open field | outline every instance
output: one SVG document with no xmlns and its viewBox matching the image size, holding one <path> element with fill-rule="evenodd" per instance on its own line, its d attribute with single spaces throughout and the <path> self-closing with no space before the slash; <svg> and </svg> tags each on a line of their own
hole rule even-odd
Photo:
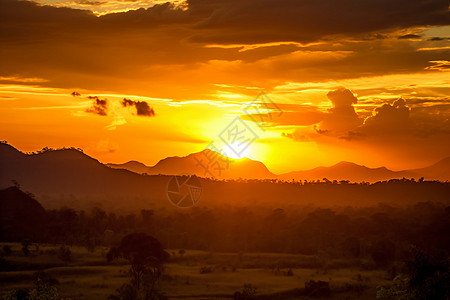
<svg viewBox="0 0 450 300">
<path fill-rule="evenodd" d="M 188 250 L 182 256 L 177 250 L 171 250 L 171 261 L 165 265 L 164 274 L 159 284 L 160 290 L 170 299 L 231 299 L 234 292 L 241 290 L 246 283 L 255 287 L 258 295 L 271 295 L 278 293 L 280 299 L 301 299 L 299 298 L 288 298 L 289 291 L 304 287 L 305 282 L 311 280 L 320 280 L 329 282 L 332 290 L 332 299 L 375 299 L 376 287 L 390 282 L 386 271 L 374 270 L 362 270 L 360 261 L 333 261 L 323 264 L 324 258 L 301 255 L 265 253 L 213 253 L 201 251 Z M 67 263 L 60 260 L 57 254 L 60 245 L 31 245 L 29 257 L 21 252 L 21 245 L 8 243 L 12 251 L 11 255 L 6 256 L 0 272 L 0 291 L 4 293 L 12 289 L 29 288 L 33 287 L 33 274 L 38 270 L 42 270 L 59 281 L 56 286 L 63 299 L 105 299 L 129 279 L 127 261 L 119 261 L 112 265 L 107 265 L 105 257 L 108 248 L 98 247 L 91 253 L 86 248 L 71 246 L 71 259 Z"/>
</svg>

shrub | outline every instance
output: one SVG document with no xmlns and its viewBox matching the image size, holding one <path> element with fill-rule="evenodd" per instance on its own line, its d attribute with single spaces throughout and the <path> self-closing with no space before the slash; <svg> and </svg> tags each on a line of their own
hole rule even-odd
<svg viewBox="0 0 450 300">
<path fill-rule="evenodd" d="M 63 245 L 59 248 L 58 253 L 58 258 L 64 262 L 68 262 L 71 261 L 71 250 Z"/>
<path fill-rule="evenodd" d="M 12 254 L 12 250 L 10 246 L 8 245 L 4 245 L 2 248 L 3 252 L 5 256 L 10 256 Z"/>
</svg>

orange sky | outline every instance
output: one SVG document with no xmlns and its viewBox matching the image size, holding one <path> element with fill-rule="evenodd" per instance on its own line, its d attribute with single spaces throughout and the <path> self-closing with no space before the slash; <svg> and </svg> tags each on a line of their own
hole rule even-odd
<svg viewBox="0 0 450 300">
<path fill-rule="evenodd" d="M 121 163 L 133 159 L 151 165 L 165 157 L 201 151 L 212 142 L 220 148 L 227 147 L 222 134 L 233 121 L 239 120 L 254 134 L 255 140 L 240 154 L 265 163 L 272 172 L 278 173 L 329 165 L 345 160 L 373 167 L 384 165 L 395 170 L 425 166 L 450 155 L 450 23 L 447 1 L 366 1 L 355 7 L 353 1 L 341 1 L 338 6 L 332 1 L 264 1 L 196 0 L 168 3 L 160 1 L 52 1 L 29 2 L 6 0 L 0 6 L 0 137 L 23 151 L 31 151 L 46 147 L 76 146 L 103 162 Z M 260 124 L 257 109 L 272 116 L 268 123 Z M 268 98 L 256 98 L 264 90 Z M 230 147 L 240 147 L 236 140 Z M 130 100 L 124 105 L 123 98 Z"/>
</svg>

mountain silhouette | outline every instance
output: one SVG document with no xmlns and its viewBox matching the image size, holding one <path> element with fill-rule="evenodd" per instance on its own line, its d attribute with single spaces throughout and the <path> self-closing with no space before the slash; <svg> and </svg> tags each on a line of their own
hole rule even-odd
<svg viewBox="0 0 450 300">
<path fill-rule="evenodd" d="M 408 170 L 393 171 L 385 167 L 371 168 L 350 162 L 340 162 L 332 166 L 328 167 L 323 166 L 308 170 L 290 172 L 276 175 L 269 171 L 265 165 L 261 162 L 243 158 L 238 160 L 234 159 L 228 159 L 229 163 L 229 167 L 220 174 L 212 168 L 212 172 L 218 179 L 234 179 L 238 178 L 257 179 L 304 180 L 322 180 L 325 178 L 329 180 L 348 180 L 352 182 L 375 182 L 393 179 L 410 178 L 418 179 L 423 177 L 427 180 L 436 180 L 445 181 L 450 179 L 450 156 L 431 166 L 425 168 Z M 166 158 L 161 160 L 154 166 L 147 166 L 144 164 L 133 160 L 123 164 L 107 164 L 107 166 L 117 169 L 125 169 L 140 174 L 145 173 L 151 175 L 161 174 L 170 175 L 190 174 L 202 177 L 212 177 L 199 165 L 199 161 L 206 161 L 206 157 L 217 155 L 223 161 L 228 160 L 223 155 L 208 149 L 201 152 L 195 153 L 182 157 L 175 156 Z"/>
<path fill-rule="evenodd" d="M 417 178 L 421 177 L 418 172 L 406 170 L 404 171 L 393 171 L 384 167 L 374 168 L 370 168 L 349 162 L 341 162 L 329 167 L 319 167 L 309 170 L 292 172 L 280 175 L 279 178 L 287 180 L 295 179 L 296 180 L 321 180 L 325 178 L 329 180 L 348 180 L 352 182 L 363 182 L 361 181 L 372 182 L 402 178 Z"/>
<path fill-rule="evenodd" d="M 34 199 L 31 195 L 25 193 L 15 186 L 0 191 L 0 240 L 5 241 L 14 240 L 18 237 L 25 238 L 29 238 L 36 237 L 36 233 L 39 233 L 42 228 L 46 216 L 46 212 L 39 202 Z"/>
<path fill-rule="evenodd" d="M 65 206 L 77 209 L 90 209 L 97 206 L 107 210 L 114 210 L 124 212 L 133 212 L 137 209 L 153 209 L 164 208 L 175 209 L 168 199 L 168 183 L 173 176 L 165 175 L 143 175 L 124 169 L 115 169 L 106 165 L 76 149 L 48 150 L 33 154 L 26 154 L 5 143 L 0 143 L 0 189 L 8 188 L 15 182 L 26 192 L 32 192 L 45 209 L 59 208 Z M 235 203 L 251 205 L 261 205 L 277 203 L 302 203 L 306 201 L 313 203 L 352 203 L 356 200 L 348 196 L 346 185 L 308 185 L 300 188 L 296 185 L 286 184 L 274 184 L 279 179 L 290 181 L 294 179 L 321 180 L 325 178 L 330 180 L 375 181 L 406 177 L 418 179 L 423 176 L 428 180 L 441 176 L 440 180 L 447 180 L 450 159 L 445 159 L 427 168 L 395 172 L 382 167 L 373 169 L 347 162 L 342 162 L 330 167 L 321 167 L 306 171 L 294 172 L 277 176 L 269 172 L 262 163 L 246 159 L 230 162 L 228 178 L 277 177 L 272 180 L 231 182 L 201 179 L 202 205 L 221 205 Z M 124 166 L 138 167 L 153 174 L 196 174 L 200 177 L 203 170 L 196 164 L 206 156 L 216 153 L 210 152 L 201 152 L 182 157 L 170 157 L 162 160 L 152 167 L 147 167 L 135 161 Z M 363 194 L 367 201 L 378 201 L 387 197 L 393 201 L 410 201 L 405 196 L 406 191 L 401 187 L 401 196 L 379 186 L 379 193 L 372 192 Z M 419 185 L 415 191 L 408 186 L 409 199 L 413 199 L 420 192 L 432 196 L 425 185 Z M 433 192 L 436 197 L 445 192 L 446 185 L 436 184 L 436 188 L 445 190 Z M 409 183 L 401 181 L 397 185 L 408 185 Z M 338 197 L 335 191 L 341 191 L 342 195 Z"/>
<path fill-rule="evenodd" d="M 265 165 L 261 162 L 253 160 L 247 158 L 235 159 L 228 158 L 219 153 L 209 149 L 206 149 L 200 152 L 193 153 L 183 157 L 175 156 L 166 158 L 161 160 L 155 165 L 151 167 L 136 161 L 132 161 L 122 164 L 105 164 L 110 167 L 117 169 L 125 169 L 140 174 L 156 175 L 160 174 L 169 175 L 195 175 L 201 177 L 211 177 L 219 179 L 236 179 L 240 178 L 253 179 L 261 179 L 276 178 L 276 175 L 270 172 Z"/>
<path fill-rule="evenodd" d="M 447 157 L 432 165 L 428 167 L 417 169 L 411 171 L 420 174 L 426 179 L 432 179 L 436 180 L 445 181 L 450 180 L 450 157 Z"/>
<path fill-rule="evenodd" d="M 41 204 L 46 208 L 56 208 L 64 205 L 74 208 L 87 208 L 97 206 L 109 208 L 129 210 L 129 204 L 131 199 L 135 205 L 139 205 L 143 208 L 150 208 L 161 201 L 165 196 L 165 186 L 168 179 L 163 176 L 142 176 L 127 170 L 118 170 L 112 169 L 80 151 L 75 149 L 67 149 L 43 151 L 37 154 L 24 154 L 10 145 L 2 143 L 0 147 L 0 189 L 10 187 L 13 181 L 18 182 L 24 191 L 30 191 L 38 197 Z"/>
<path fill-rule="evenodd" d="M 142 174 L 149 174 L 150 170 L 148 170 L 152 167 L 149 167 L 142 163 L 137 161 L 131 161 L 121 164 L 106 163 L 107 166 L 116 169 L 125 169 L 135 173 Z"/>
</svg>

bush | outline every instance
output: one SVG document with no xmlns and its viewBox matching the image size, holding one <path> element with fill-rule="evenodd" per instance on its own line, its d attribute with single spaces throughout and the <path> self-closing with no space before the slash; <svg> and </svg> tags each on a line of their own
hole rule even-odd
<svg viewBox="0 0 450 300">
<path fill-rule="evenodd" d="M 39 271 L 34 274 L 34 278 L 35 288 L 30 290 L 31 289 L 21 289 L 13 290 L 3 295 L 2 299 L 5 300 L 60 300 L 61 298 L 56 287 L 53 285 L 58 283 L 58 281 L 43 271 Z"/>
<path fill-rule="evenodd" d="M 251 284 L 245 284 L 243 289 L 242 291 L 238 291 L 233 294 L 233 300 L 248 300 L 253 298 L 256 294 L 256 288 Z"/>
<path fill-rule="evenodd" d="M 59 281 L 55 278 L 44 271 L 38 271 L 33 274 L 33 280 L 36 286 L 38 287 L 47 285 L 49 286 L 53 286 L 59 284 Z"/>
<path fill-rule="evenodd" d="M 68 262 L 71 261 L 71 250 L 63 245 L 59 248 L 58 253 L 58 258 L 64 262 Z"/>
<path fill-rule="evenodd" d="M 5 256 L 10 256 L 12 254 L 12 250 L 10 246 L 8 245 L 4 245 L 2 248 L 3 252 Z"/>
<path fill-rule="evenodd" d="M 331 293 L 330 287 L 328 282 L 318 280 L 317 282 L 313 280 L 308 281 L 310 282 L 305 282 L 305 292 L 307 296 L 316 298 L 317 297 L 329 297 Z"/>
<path fill-rule="evenodd" d="M 28 240 L 23 240 L 22 243 L 22 251 L 25 256 L 28 256 L 30 253 L 29 247 L 31 246 L 31 242 Z"/>
</svg>

